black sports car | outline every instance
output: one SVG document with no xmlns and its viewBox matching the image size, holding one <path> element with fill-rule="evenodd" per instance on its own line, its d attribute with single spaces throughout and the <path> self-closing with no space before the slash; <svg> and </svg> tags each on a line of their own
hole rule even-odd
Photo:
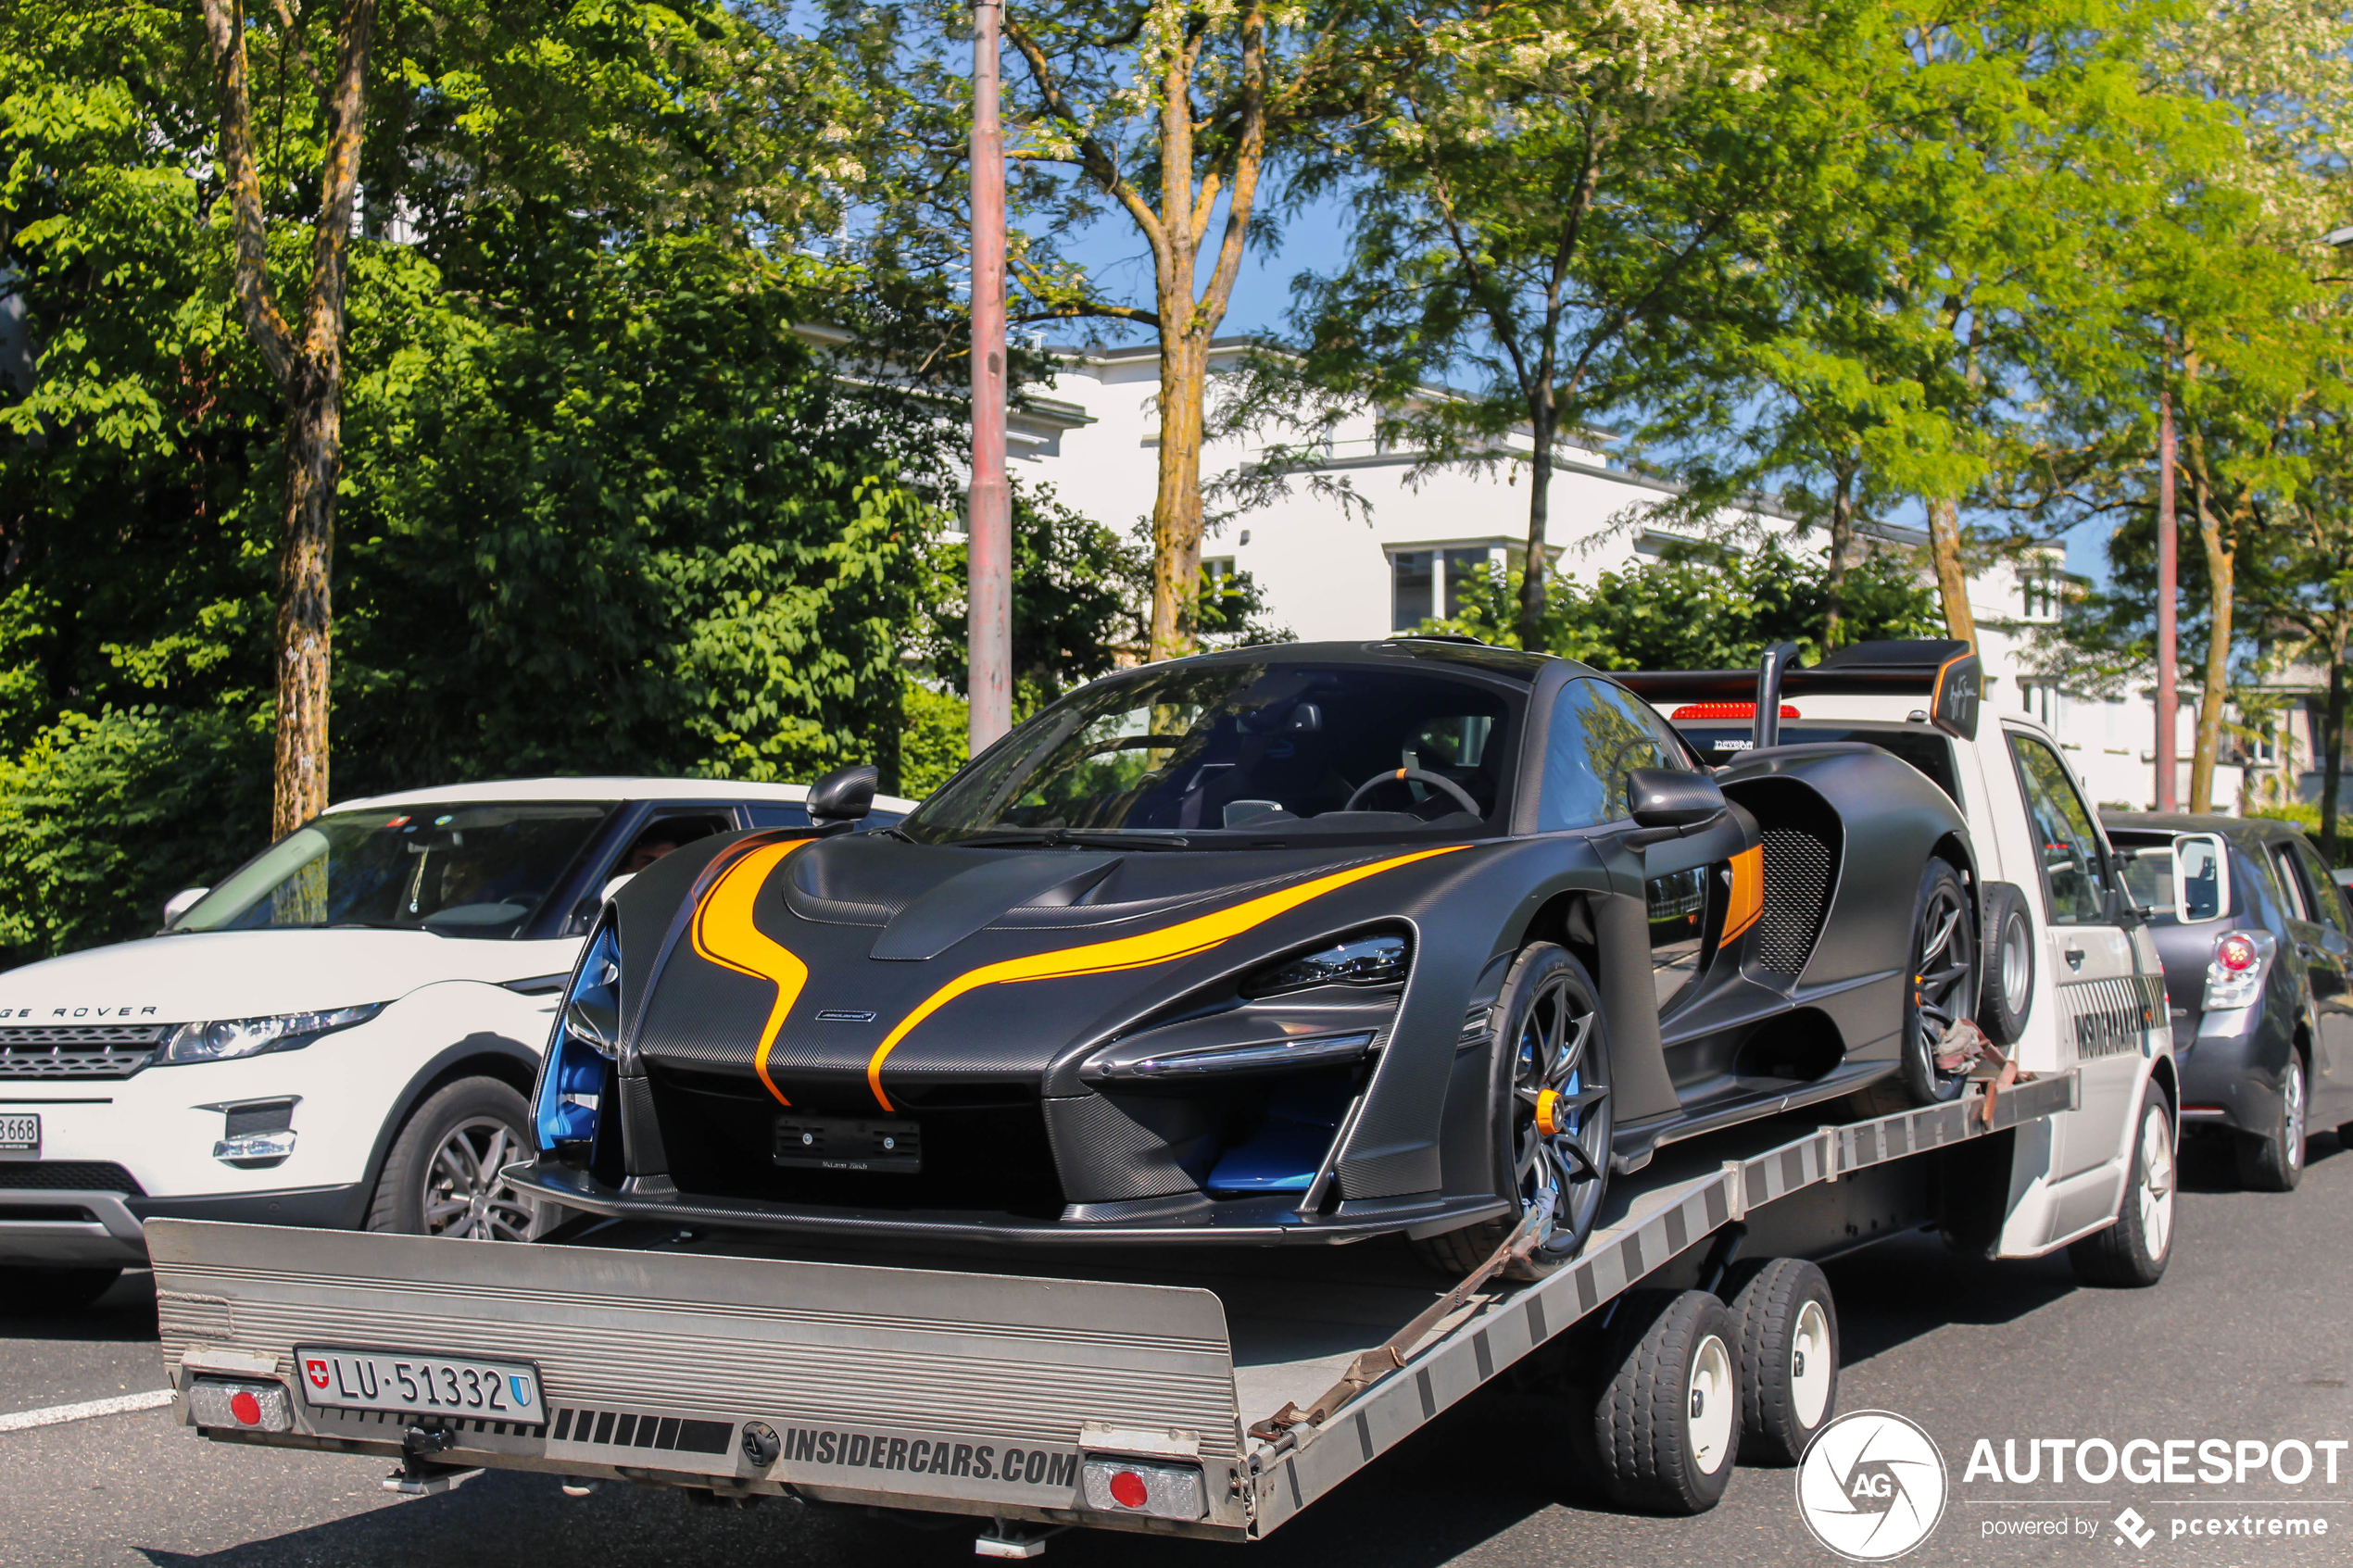
<svg viewBox="0 0 2353 1568">
<path fill-rule="evenodd" d="M 1950 1000 L 1975 996 L 1970 844 L 1952 802 L 1914 769 L 1870 746 L 1766 746 L 1712 775 L 1651 706 L 1586 666 L 1453 639 L 1406 637 L 1383 643 L 1271 646 L 1151 666 L 1095 682 L 1051 706 L 975 759 L 897 828 L 850 834 L 874 772 L 846 769 L 811 792 L 814 829 L 744 833 L 681 848 L 635 878 L 609 906 L 573 979 L 535 1102 L 541 1151 L 518 1184 L 589 1213 L 708 1226 L 1013 1242 L 1332 1242 L 1404 1231 L 1447 1266 L 1478 1262 L 1534 1204 L 1551 1210 L 1536 1268 L 1567 1261 L 1591 1230 L 1610 1171 L 1639 1168 L 1662 1142 L 1860 1090 L 1933 1100 L 1959 1091 L 1931 1060 Z M 1974 724 L 1975 669 L 1940 687 L 1940 721 Z"/>
</svg>

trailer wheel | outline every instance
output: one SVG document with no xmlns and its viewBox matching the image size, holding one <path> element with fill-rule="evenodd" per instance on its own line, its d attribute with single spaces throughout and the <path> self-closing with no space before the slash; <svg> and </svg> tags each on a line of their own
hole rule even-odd
<svg viewBox="0 0 2353 1568">
<path fill-rule="evenodd" d="M 1597 988 L 1579 960 L 1557 945 L 1538 942 L 1523 949 L 1510 969 L 1495 1007 L 1491 1049 L 1491 1132 L 1496 1189 L 1516 1198 L 1513 1213 L 1413 1243 L 1424 1263 L 1458 1279 L 1482 1264 L 1516 1227 L 1530 1203 L 1548 1193 L 1554 1204 L 1554 1225 L 1529 1258 L 1508 1266 L 1510 1278 L 1540 1279 L 1574 1259 L 1592 1231 L 1607 1186 L 1612 1142 L 1608 1032 Z"/>
<path fill-rule="evenodd" d="M 1592 1437 L 1603 1485 L 1611 1501 L 1621 1508 L 1683 1515 L 1702 1513 L 1717 1505 L 1730 1482 L 1742 1437 L 1741 1395 L 1733 1322 L 1718 1298 L 1701 1291 L 1642 1290 L 1625 1297 L 1617 1311 L 1598 1372 L 1605 1378 L 1592 1411 Z"/>
<path fill-rule="evenodd" d="M 2145 1095 L 2118 1219 L 2107 1228 L 2071 1245 L 2069 1258 L 2079 1279 L 2088 1285 L 2115 1287 L 2146 1287 L 2161 1280 L 2169 1261 L 2174 1217 L 2175 1152 L 2172 1118 L 2161 1092 L 2152 1084 Z"/>
<path fill-rule="evenodd" d="M 1816 1265 L 1802 1260 L 1772 1258 L 1745 1266 L 1733 1276 L 1743 1281 L 1728 1307 L 1737 1337 L 1743 1428 L 1739 1457 L 1748 1464 L 1779 1467 L 1796 1466 L 1812 1438 L 1834 1412 L 1840 1360 L 1838 1320 L 1829 1281 Z"/>
</svg>

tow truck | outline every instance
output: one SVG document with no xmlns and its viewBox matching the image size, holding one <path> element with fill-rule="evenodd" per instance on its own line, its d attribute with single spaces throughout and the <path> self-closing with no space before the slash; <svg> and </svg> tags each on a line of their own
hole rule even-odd
<svg viewBox="0 0 2353 1568">
<path fill-rule="evenodd" d="M 1718 742 L 1869 745 L 1917 755 L 1969 816 L 1983 882 L 1975 891 L 1994 973 L 1980 1010 L 1996 1039 L 1951 1103 L 1822 1120 L 1819 1106 L 1668 1146 L 1613 1183 L 1604 1217 L 1573 1264 L 1531 1281 L 1511 1267 L 1537 1216 L 1451 1288 L 1436 1283 L 1399 1238 L 1328 1248 L 1035 1254 L 932 1244 L 824 1244 L 584 1217 L 523 1245 L 156 1219 L 146 1226 L 179 1418 L 210 1441 L 385 1457 L 393 1491 L 434 1493 L 488 1469 L 971 1520 L 981 1556 L 1035 1557 L 1057 1531 L 1087 1526 L 1234 1541 L 1262 1538 L 1480 1387 L 1504 1377 L 1554 1396 L 1603 1491 L 1621 1507 L 1695 1513 L 1716 1503 L 1739 1461 L 1792 1464 L 1837 1409 L 1837 1308 L 1818 1262 L 1924 1226 L 1986 1258 L 2036 1258 L 2064 1248 L 2094 1284 L 2153 1286 L 2171 1253 L 2175 1089 L 2159 966 L 2060 752 L 2029 725 L 1980 714 L 1980 672 L 1964 644 L 1913 644 L 1802 671 L 1779 648 L 1755 671 L 1674 671 L 1628 680 L 1707 751 Z"/>
</svg>

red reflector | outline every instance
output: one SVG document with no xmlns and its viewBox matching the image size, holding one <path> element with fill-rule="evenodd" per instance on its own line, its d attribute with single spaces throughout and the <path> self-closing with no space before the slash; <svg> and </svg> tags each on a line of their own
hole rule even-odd
<svg viewBox="0 0 2353 1568">
<path fill-rule="evenodd" d="M 2215 953 L 2216 961 L 2224 969 L 2235 972 L 2243 972 L 2255 967 L 2260 957 L 2254 940 L 2243 933 L 2229 933 L 2217 939 Z"/>
<path fill-rule="evenodd" d="M 1145 1481 L 1134 1472 L 1124 1470 L 1114 1474 L 1110 1481 L 1110 1490 L 1114 1499 L 1123 1507 L 1136 1509 L 1145 1507 L 1149 1495 Z"/>
<path fill-rule="evenodd" d="M 1704 702 L 1681 705 L 1670 716 L 1673 721 L 1703 720 L 1754 719 L 1755 708 L 1755 702 Z M 1802 717 L 1794 706 L 1785 703 L 1780 707 L 1779 717 L 1788 721 Z"/>
<path fill-rule="evenodd" d="M 248 1425 L 258 1425 L 263 1418 L 259 1402 L 251 1391 L 240 1390 L 232 1396 L 229 1402 L 231 1413 L 242 1424 Z"/>
</svg>

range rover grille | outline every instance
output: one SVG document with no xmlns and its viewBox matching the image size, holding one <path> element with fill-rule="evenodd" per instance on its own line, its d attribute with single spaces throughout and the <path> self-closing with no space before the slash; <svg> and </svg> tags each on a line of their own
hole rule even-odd
<svg viewBox="0 0 2353 1568">
<path fill-rule="evenodd" d="M 0 1078 L 31 1079 L 126 1078 L 146 1064 L 171 1027 L 168 1024 L 0 1027 Z"/>
</svg>

